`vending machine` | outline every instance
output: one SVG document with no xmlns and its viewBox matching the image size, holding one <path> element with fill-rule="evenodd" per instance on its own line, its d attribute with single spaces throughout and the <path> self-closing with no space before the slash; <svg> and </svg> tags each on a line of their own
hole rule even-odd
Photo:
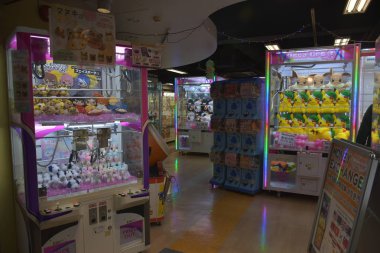
<svg viewBox="0 0 380 253">
<path fill-rule="evenodd" d="M 7 55 L 9 99 L 14 182 L 16 195 L 20 252 L 40 253 L 66 252 L 70 253 L 141 252 L 150 245 L 149 219 L 148 164 L 148 151 L 146 126 L 148 117 L 147 102 L 147 70 L 130 67 L 125 56 L 131 48 L 124 43 L 117 43 L 116 52 L 115 59 L 116 65 L 104 67 L 56 64 L 50 54 L 50 39 L 45 31 L 21 28 L 14 33 L 7 45 Z"/>
<path fill-rule="evenodd" d="M 210 96 L 210 86 L 214 79 L 208 79 L 205 77 L 184 77 L 184 78 L 175 78 L 176 113 L 175 117 L 176 139 L 176 149 L 182 152 L 188 152 L 209 153 L 213 144 L 213 134 L 210 130 L 210 123 L 213 112 L 213 102 Z"/>
<path fill-rule="evenodd" d="M 282 192 L 288 192 L 319 196 L 326 165 L 330 144 L 333 138 L 351 140 L 355 140 L 356 136 L 358 117 L 359 64 L 360 56 L 360 44 L 355 44 L 337 47 L 330 47 L 276 51 L 267 51 L 266 56 L 266 133 L 264 157 L 264 189 Z"/>
</svg>

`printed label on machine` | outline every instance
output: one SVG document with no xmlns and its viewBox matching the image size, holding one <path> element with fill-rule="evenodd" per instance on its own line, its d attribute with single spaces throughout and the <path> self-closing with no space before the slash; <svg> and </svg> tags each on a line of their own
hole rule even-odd
<svg viewBox="0 0 380 253">
<path fill-rule="evenodd" d="M 44 249 L 43 253 L 76 253 L 76 244 L 75 240 L 70 241 L 65 242 L 52 246 L 48 247 Z"/>
<path fill-rule="evenodd" d="M 143 242 L 144 238 L 143 237 L 143 220 L 139 220 L 120 226 L 120 245 L 130 244 L 136 242 Z"/>
</svg>

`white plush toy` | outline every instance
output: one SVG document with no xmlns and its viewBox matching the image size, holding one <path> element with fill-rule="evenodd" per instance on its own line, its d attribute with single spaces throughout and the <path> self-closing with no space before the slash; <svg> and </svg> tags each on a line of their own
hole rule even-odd
<svg viewBox="0 0 380 253">
<path fill-rule="evenodd" d="M 45 174 L 44 172 L 43 179 L 43 184 L 46 186 L 48 186 L 51 180 L 51 178 L 50 174 L 46 172 Z"/>
<path fill-rule="evenodd" d="M 60 167 L 56 164 L 52 164 L 48 166 L 48 171 L 55 174 L 58 172 L 59 168 Z"/>
</svg>

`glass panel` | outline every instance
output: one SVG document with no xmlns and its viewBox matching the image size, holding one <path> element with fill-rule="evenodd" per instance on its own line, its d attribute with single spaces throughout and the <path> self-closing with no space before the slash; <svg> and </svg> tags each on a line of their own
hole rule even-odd
<svg viewBox="0 0 380 253">
<path fill-rule="evenodd" d="M 44 66 L 44 72 L 35 70 L 33 74 L 35 129 L 36 139 L 38 184 L 40 196 L 44 195 L 51 200 L 84 194 L 102 189 L 131 184 L 143 184 L 142 145 L 141 123 L 142 97 L 141 73 L 140 69 L 132 69 L 121 66 L 111 68 L 87 67 L 58 64 L 49 61 Z"/>
<path fill-rule="evenodd" d="M 148 84 L 148 104 L 149 112 L 148 110 L 149 119 L 156 128 L 160 131 L 161 131 L 161 114 L 162 94 L 162 84 L 157 82 L 151 82 L 149 83 Z"/>
<path fill-rule="evenodd" d="M 26 203 L 25 196 L 25 192 L 24 169 L 24 162 L 23 149 L 21 133 L 21 129 L 19 128 L 11 128 L 11 134 L 12 150 L 13 172 L 13 176 L 16 189 L 18 198 L 22 203 Z"/>
<path fill-rule="evenodd" d="M 179 129 L 209 129 L 210 126 L 211 116 L 213 112 L 213 102 L 210 96 L 210 84 L 183 84 L 178 86 L 178 119 Z"/>
<path fill-rule="evenodd" d="M 49 200 L 87 193 L 102 189 L 128 184 L 142 183 L 143 172 L 142 159 L 142 137 L 141 133 L 129 130 L 121 124 L 109 123 L 104 124 L 82 125 L 67 125 L 60 130 L 56 131 L 56 128 L 36 141 L 38 182 L 40 193 L 46 193 Z"/>
<path fill-rule="evenodd" d="M 118 66 L 114 68 L 86 67 L 82 67 L 70 65 L 56 64 L 49 60 L 42 68 L 45 71 L 34 69 L 33 76 L 34 112 L 36 123 L 43 125 L 59 125 L 72 122 L 81 123 L 94 123 L 116 121 L 140 122 L 141 106 L 141 86 L 141 75 L 139 69 L 128 69 Z"/>
<path fill-rule="evenodd" d="M 175 100 L 174 93 L 172 92 L 165 92 L 163 93 L 162 102 L 162 134 L 163 138 L 167 141 L 171 141 L 175 140 L 175 131 L 174 120 Z"/>
<path fill-rule="evenodd" d="M 368 107 L 373 103 L 374 81 L 374 80 L 375 55 L 371 56 L 362 56 L 361 59 L 360 83 L 359 104 L 359 119 L 358 124 L 360 127 L 360 124 L 365 113 Z"/>
<path fill-rule="evenodd" d="M 329 146 L 329 142 L 335 137 L 349 140 L 350 134 L 351 91 L 352 85 L 352 71 L 353 67 L 351 62 L 343 62 L 339 63 L 325 63 L 286 65 L 271 66 L 271 119 L 271 146 L 276 149 L 299 150 L 305 149 L 310 150 L 320 150 L 327 151 Z"/>
</svg>

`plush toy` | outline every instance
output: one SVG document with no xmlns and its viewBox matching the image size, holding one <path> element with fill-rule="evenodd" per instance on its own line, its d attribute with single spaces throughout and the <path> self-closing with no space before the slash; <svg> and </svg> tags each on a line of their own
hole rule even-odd
<svg viewBox="0 0 380 253">
<path fill-rule="evenodd" d="M 72 90 L 69 91 L 69 92 L 71 96 L 84 97 L 93 95 L 90 93 L 92 92 L 86 91 L 89 87 L 91 82 L 90 78 L 87 75 L 83 74 L 79 74 L 74 80 L 74 85 L 72 86 Z"/>
<path fill-rule="evenodd" d="M 58 173 L 59 167 L 57 164 L 52 164 L 48 166 L 48 170 L 50 173 L 54 173 L 54 174 Z"/>
<path fill-rule="evenodd" d="M 306 134 L 305 127 L 305 119 L 301 113 L 293 113 L 295 114 L 291 114 L 291 118 L 292 128 L 293 132 L 298 135 L 302 135 Z"/>
<path fill-rule="evenodd" d="M 352 74 L 346 73 L 333 73 L 332 70 L 331 68 L 329 74 L 330 78 L 330 82 L 325 86 L 328 88 L 342 90 L 346 89 L 350 89 L 351 85 L 350 79 L 351 75 Z"/>
<path fill-rule="evenodd" d="M 294 93 L 295 92 L 289 91 L 285 91 L 280 93 L 280 98 L 279 111 L 282 112 L 293 112 Z"/>
<path fill-rule="evenodd" d="M 80 113 L 86 113 L 85 107 L 85 103 L 84 101 L 86 100 L 82 99 L 74 99 L 73 104 L 76 108 L 76 110 Z"/>
<path fill-rule="evenodd" d="M 349 116 L 345 115 L 333 115 L 334 120 L 334 124 L 335 128 L 344 128 L 349 129 L 350 124 L 350 120 Z"/>
<path fill-rule="evenodd" d="M 305 120 L 305 124 L 307 128 L 314 128 L 319 126 L 319 118 L 318 114 L 307 114 L 309 115 L 304 114 L 303 116 Z"/>
<path fill-rule="evenodd" d="M 335 129 L 334 130 L 334 138 L 339 139 L 341 139 L 348 140 L 350 136 L 350 131 L 345 128 L 337 128 Z"/>
<path fill-rule="evenodd" d="M 317 132 L 318 139 L 323 140 L 331 141 L 333 136 L 333 133 L 331 128 L 327 127 L 320 127 L 316 130 Z"/>
<path fill-rule="evenodd" d="M 97 98 L 96 99 L 97 104 L 101 104 L 107 106 L 109 103 L 108 99 L 104 97 L 101 93 L 97 93 L 97 92 L 92 95 Z M 118 102 L 117 100 L 116 104 Z M 113 98 L 115 98 L 114 96 Z"/>
<path fill-rule="evenodd" d="M 58 81 L 57 76 L 49 72 L 46 72 L 43 80 L 45 85 L 47 85 L 47 87 L 55 87 L 58 83 Z"/>
<path fill-rule="evenodd" d="M 108 101 L 110 103 L 107 106 L 107 108 L 115 112 L 120 113 L 126 113 L 127 111 L 127 106 L 126 104 L 121 102 L 118 98 L 114 97 L 110 97 Z"/>
<path fill-rule="evenodd" d="M 332 114 L 328 114 L 327 113 L 323 114 L 320 114 L 319 117 L 319 126 L 322 127 L 333 127 L 334 125 L 334 118 Z"/>
<path fill-rule="evenodd" d="M 307 97 L 309 98 L 308 103 L 306 110 L 307 113 L 316 113 L 320 112 L 321 107 L 323 98 L 323 95 L 321 91 L 307 91 L 309 96 Z"/>
<path fill-rule="evenodd" d="M 335 107 L 335 112 L 338 113 L 345 113 L 350 111 L 350 107 L 351 91 L 349 90 L 341 90 L 343 91 L 336 90 L 337 97 Z"/>
<path fill-rule="evenodd" d="M 335 112 L 336 94 L 334 91 L 327 91 L 323 90 L 322 92 L 323 98 L 323 102 L 321 108 L 321 113 L 333 113 Z"/>
<path fill-rule="evenodd" d="M 88 115 L 97 114 L 101 113 L 102 111 L 97 110 L 96 105 L 96 100 L 92 98 L 90 99 L 86 99 L 85 102 L 86 103 L 85 110 Z"/>
<path fill-rule="evenodd" d="M 201 100 L 197 100 L 196 102 L 195 100 L 194 106 L 194 110 L 196 113 L 200 113 L 202 110 L 202 102 Z"/>
<path fill-rule="evenodd" d="M 65 74 L 62 75 L 60 79 L 60 83 L 63 87 L 70 88 L 74 85 L 74 78 L 70 75 L 65 73 Z"/>
<path fill-rule="evenodd" d="M 282 114 L 277 114 L 278 124 L 279 127 L 278 132 L 291 133 L 293 132 L 291 126 L 291 114 L 289 113 L 280 113 Z"/>
<path fill-rule="evenodd" d="M 213 101 L 212 100 L 208 102 L 208 108 L 207 106 L 208 112 L 212 114 L 213 112 Z"/>
<path fill-rule="evenodd" d="M 302 90 L 309 89 L 313 84 L 313 78 L 310 76 L 299 76 L 294 70 L 292 73 L 292 79 L 294 83 L 294 84 L 289 87 L 290 90 Z"/>
<path fill-rule="evenodd" d="M 69 92 L 67 87 L 63 85 L 61 85 L 56 88 L 58 88 L 58 92 L 57 90 L 58 94 L 57 95 L 62 97 L 66 97 L 69 96 Z"/>
<path fill-rule="evenodd" d="M 313 84 L 312 88 L 315 89 L 324 89 L 325 87 L 325 77 L 324 75 L 316 74 L 312 76 L 313 78 Z"/>
</svg>

